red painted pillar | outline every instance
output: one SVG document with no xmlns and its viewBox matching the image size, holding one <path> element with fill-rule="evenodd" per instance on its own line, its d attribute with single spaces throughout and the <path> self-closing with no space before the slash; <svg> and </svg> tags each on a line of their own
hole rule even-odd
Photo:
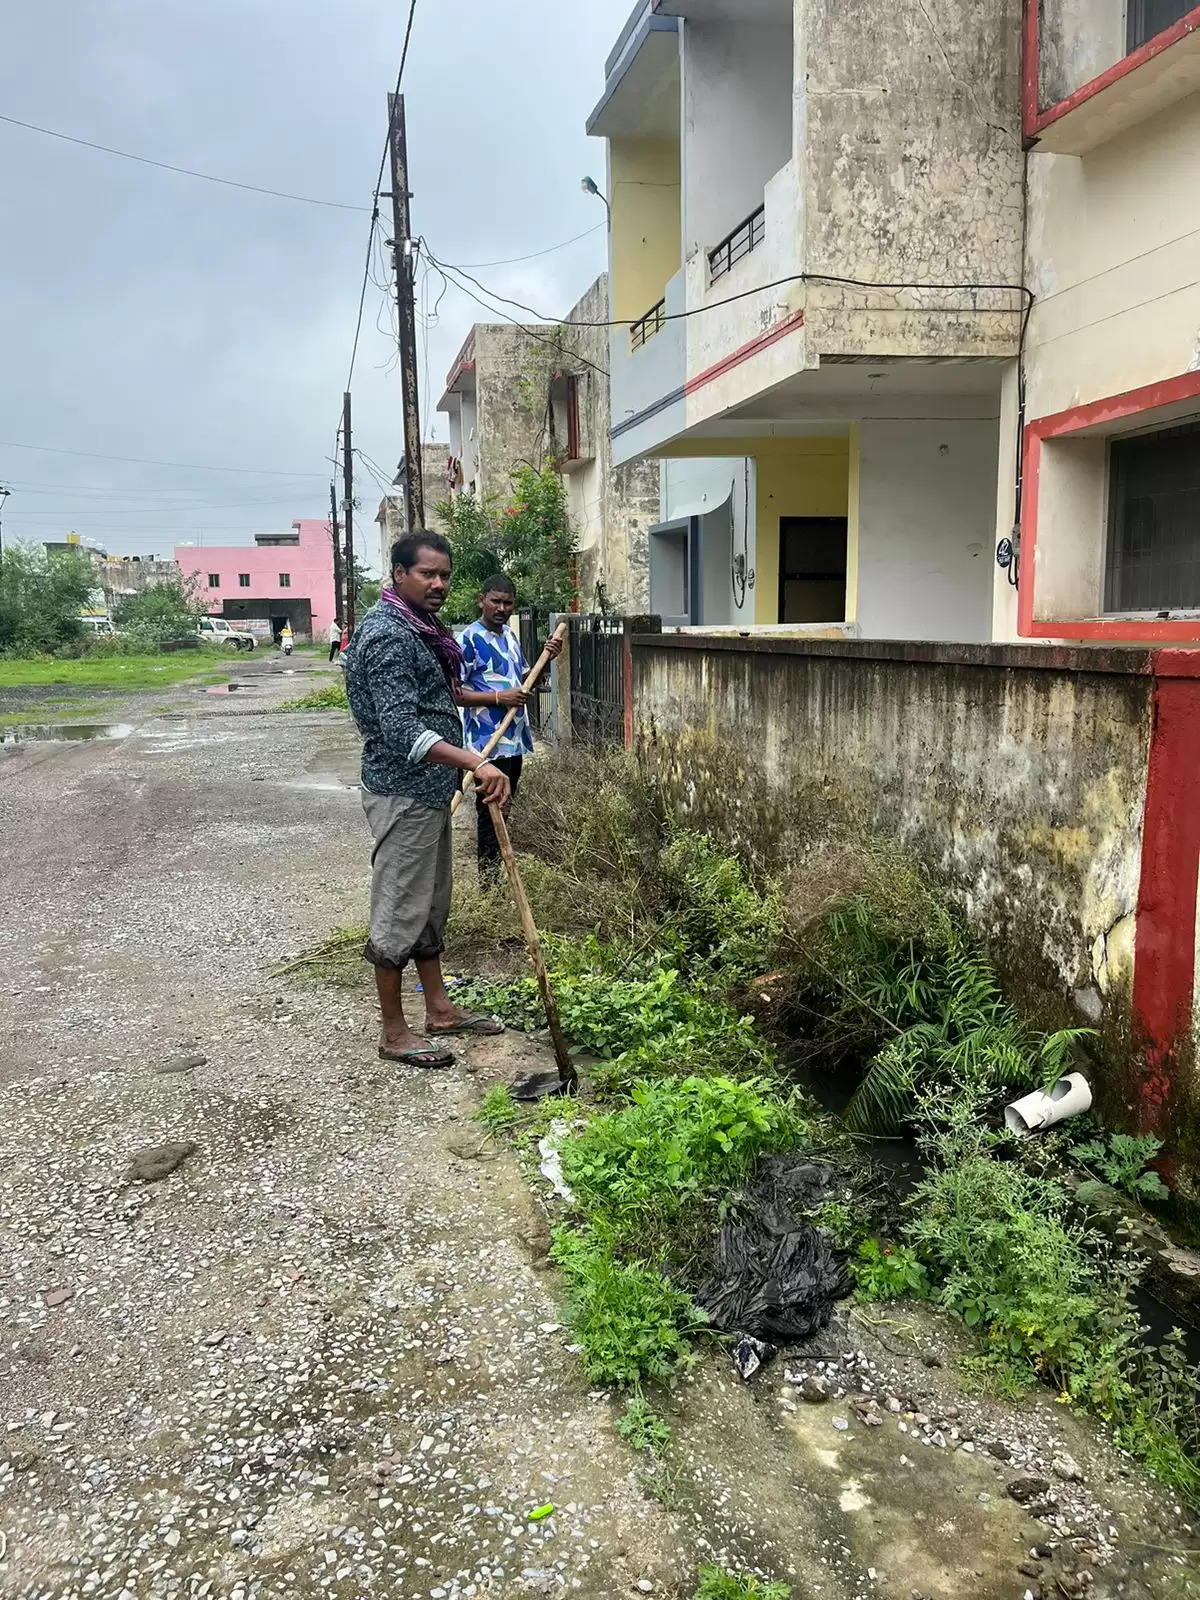
<svg viewBox="0 0 1200 1600">
<path fill-rule="evenodd" d="M 1162 650 L 1154 655 L 1154 700 L 1142 834 L 1140 876 L 1136 922 L 1132 1001 L 1136 1039 L 1143 1053 L 1136 1111 L 1140 1131 L 1165 1135 L 1175 1094 L 1177 1066 L 1190 1037 L 1193 1012 L 1198 874 L 1200 870 L 1200 651 Z"/>
</svg>

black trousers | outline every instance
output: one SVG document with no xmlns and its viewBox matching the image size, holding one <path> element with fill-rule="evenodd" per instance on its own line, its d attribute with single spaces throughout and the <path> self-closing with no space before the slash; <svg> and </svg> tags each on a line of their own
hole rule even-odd
<svg viewBox="0 0 1200 1600">
<path fill-rule="evenodd" d="M 332 663 L 337 658 L 340 653 L 340 640 L 330 642 L 328 661 Z"/>
<path fill-rule="evenodd" d="M 482 876 L 497 871 L 501 861 L 501 854 L 491 815 L 480 796 L 476 792 L 478 866 Z M 501 770 L 509 779 L 513 796 L 516 795 L 523 764 L 523 757 L 493 757 L 490 763 Z"/>
</svg>

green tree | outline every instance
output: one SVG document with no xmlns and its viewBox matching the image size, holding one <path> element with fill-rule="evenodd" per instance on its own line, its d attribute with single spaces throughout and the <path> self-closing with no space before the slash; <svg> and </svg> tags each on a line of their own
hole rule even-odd
<svg viewBox="0 0 1200 1600">
<path fill-rule="evenodd" d="M 0 556 L 0 653 L 27 656 L 68 651 L 81 645 L 86 635 L 80 615 L 87 609 L 98 587 L 95 566 L 89 557 L 78 551 L 48 553 L 34 544 L 6 544 Z"/>
<path fill-rule="evenodd" d="M 454 575 L 451 592 L 443 612 L 446 621 L 455 624 L 470 621 L 476 616 L 476 597 L 485 578 L 503 570 L 515 583 L 518 608 L 544 612 L 569 610 L 577 595 L 576 572 L 577 535 L 568 513 L 565 485 L 553 468 L 536 469 L 522 464 L 513 473 L 513 501 L 507 506 L 460 495 L 438 506 L 453 550 Z"/>
<path fill-rule="evenodd" d="M 179 582 L 147 586 L 133 595 L 123 597 L 114 608 L 114 621 L 121 630 L 129 633 L 152 650 L 165 640 L 192 636 L 201 616 L 206 615 L 206 607 L 197 600 L 194 583 L 192 579 L 186 584 Z"/>
</svg>

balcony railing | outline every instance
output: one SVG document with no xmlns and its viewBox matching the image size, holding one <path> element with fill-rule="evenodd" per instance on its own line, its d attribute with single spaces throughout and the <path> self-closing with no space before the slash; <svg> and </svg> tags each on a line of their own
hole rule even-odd
<svg viewBox="0 0 1200 1600">
<path fill-rule="evenodd" d="M 631 350 L 637 350 L 664 327 L 666 319 L 666 303 L 665 298 L 656 303 L 642 318 L 632 324 L 630 330 Z"/>
<path fill-rule="evenodd" d="M 709 252 L 710 282 L 715 282 L 729 272 L 735 265 L 763 242 L 765 235 L 765 206 L 760 206 L 753 214 L 740 224 L 723 240 Z"/>
</svg>

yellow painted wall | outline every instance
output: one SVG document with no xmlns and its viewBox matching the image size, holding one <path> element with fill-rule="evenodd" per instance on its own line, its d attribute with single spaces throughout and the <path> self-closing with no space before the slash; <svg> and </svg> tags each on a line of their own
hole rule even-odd
<svg viewBox="0 0 1200 1600">
<path fill-rule="evenodd" d="M 848 437 L 713 438 L 678 440 L 656 453 L 665 457 L 700 457 L 736 454 L 754 458 L 756 467 L 755 623 L 761 625 L 778 623 L 779 558 L 779 521 L 783 516 L 848 517 L 847 581 L 847 621 L 854 621 L 857 599 L 857 504 L 858 442 L 856 425 Z"/>
<path fill-rule="evenodd" d="M 805 437 L 738 442 L 746 454 L 755 456 L 757 481 L 755 566 L 756 572 L 755 619 L 760 625 L 778 622 L 779 548 L 779 519 L 785 516 L 835 517 L 849 515 L 850 441 L 845 437 L 824 438 Z M 847 599 L 848 611 L 852 608 L 848 549 Z"/>
<path fill-rule="evenodd" d="M 680 153 L 678 144 L 664 141 L 611 138 L 608 146 L 612 212 L 611 287 L 614 318 L 638 319 L 663 297 L 666 284 L 681 268 Z"/>
</svg>

